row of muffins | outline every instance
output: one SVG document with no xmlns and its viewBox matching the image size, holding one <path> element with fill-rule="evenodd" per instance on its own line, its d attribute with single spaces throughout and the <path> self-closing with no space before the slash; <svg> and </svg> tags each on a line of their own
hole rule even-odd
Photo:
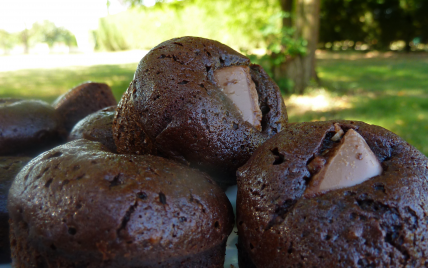
<svg viewBox="0 0 428 268">
<path fill-rule="evenodd" d="M 0 99 L 0 165 L 2 169 L 0 181 L 0 263 L 10 263 L 10 249 L 8 221 L 7 198 L 9 189 L 16 174 L 34 157 L 41 153 L 65 142 L 68 136 L 72 137 L 76 136 L 77 130 L 71 131 L 76 123 L 88 115 L 104 107 L 118 104 L 117 103 L 109 86 L 101 83 L 84 83 L 72 89 L 60 97 L 51 104 L 39 100 L 5 99 Z"/>
<path fill-rule="evenodd" d="M 224 187 L 238 182 L 237 219 L 239 234 L 239 266 L 247 267 L 416 267 L 425 265 L 426 201 L 427 158 L 394 134 L 379 127 L 351 121 L 287 124 L 286 110 L 278 88 L 260 66 L 252 65 L 246 57 L 215 41 L 199 38 L 185 37 L 167 41 L 154 48 L 141 60 L 133 80 L 116 109 L 110 108 L 93 115 L 74 132 L 75 138 L 85 135 L 104 144 L 81 140 L 71 142 L 39 155 L 18 174 L 10 191 L 9 204 L 13 266 L 18 267 L 223 267 L 225 241 L 233 225 L 233 216 L 230 204 L 216 183 Z M 368 166 L 357 167 L 368 158 L 378 171 L 361 179 L 359 174 Z M 91 121 L 99 121 L 108 118 L 100 125 L 107 126 L 107 131 L 85 131 Z M 342 155 L 360 144 L 368 144 L 365 150 L 352 152 L 354 158 L 346 161 Z M 342 178 L 340 172 L 356 175 L 358 181 Z M 209 173 L 211 178 L 196 169 Z M 350 171 L 345 166 L 356 167 Z"/>
</svg>

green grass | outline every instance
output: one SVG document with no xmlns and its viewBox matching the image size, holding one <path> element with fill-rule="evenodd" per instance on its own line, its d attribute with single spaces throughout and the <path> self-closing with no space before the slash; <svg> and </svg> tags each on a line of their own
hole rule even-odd
<svg viewBox="0 0 428 268">
<path fill-rule="evenodd" d="M 428 66 L 428 57 L 426 54 L 418 53 L 409 55 L 401 54 L 396 54 L 386 57 L 380 55 L 372 58 L 363 58 L 364 54 L 356 54 L 336 59 L 330 57 L 326 59 L 318 59 L 318 67 L 319 75 L 329 89 L 337 92 L 350 93 L 369 92 L 385 94 L 396 94 L 403 91 L 407 94 L 428 94 L 428 84 L 427 80 Z"/>
<path fill-rule="evenodd" d="M 339 99 L 345 99 L 346 104 L 345 108 L 334 106 L 330 109 L 319 111 L 303 111 L 302 107 L 294 105 L 286 97 L 290 122 L 337 119 L 347 119 L 358 120 L 382 126 L 396 133 L 428 156 L 428 54 L 389 54 L 371 55 L 360 53 L 328 53 L 320 55 L 318 62 L 318 72 L 327 95 L 331 100 L 333 104 Z M 119 99 L 128 86 L 133 76 L 138 63 L 117 65 L 100 65 L 88 67 L 74 67 L 51 69 L 37 69 L 0 72 L 0 97 L 15 97 L 43 99 L 50 102 L 69 89 L 85 81 L 104 82 L 111 86 L 116 98 Z M 320 91 L 316 90 L 307 94 L 308 97 L 317 95 Z"/>
<path fill-rule="evenodd" d="M 397 54 L 383 54 L 370 58 L 365 58 L 363 54 L 354 54 L 342 56 L 331 54 L 318 61 L 318 71 L 323 85 L 333 99 L 346 95 L 349 103 L 350 108 L 329 110 L 321 112 L 310 111 L 301 113 L 295 109 L 290 112 L 290 122 L 337 119 L 348 119 L 364 121 L 373 124 L 379 125 L 396 133 L 428 156 L 428 55 L 422 54 L 401 55 Z"/>
<path fill-rule="evenodd" d="M 86 81 L 100 82 L 108 84 L 112 88 L 115 98 L 119 100 L 133 78 L 134 73 L 138 63 L 133 64 L 111 65 L 100 65 L 85 67 L 74 67 L 50 69 L 32 69 L 4 72 L 0 72 L 0 97 L 6 97 L 33 98 L 40 99 L 51 102 L 71 88 Z"/>
</svg>

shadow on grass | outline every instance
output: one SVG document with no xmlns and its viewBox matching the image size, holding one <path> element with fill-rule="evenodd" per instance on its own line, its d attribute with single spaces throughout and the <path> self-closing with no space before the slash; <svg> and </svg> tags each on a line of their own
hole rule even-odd
<svg viewBox="0 0 428 268">
<path fill-rule="evenodd" d="M 112 89 L 117 100 L 119 100 L 127 88 L 132 79 L 138 63 L 133 64 L 113 65 L 100 65 L 85 67 L 72 67 L 52 69 L 34 69 L 4 72 L 0 72 L 0 96 L 3 97 L 31 98 L 44 100 L 50 102 L 54 100 L 60 95 L 64 93 L 71 88 L 76 86 L 86 81 L 107 83 Z"/>
<path fill-rule="evenodd" d="M 428 96 L 386 96 L 370 98 L 366 97 L 354 97 L 351 101 L 351 108 L 339 110 L 334 110 L 323 112 L 317 112 L 311 111 L 300 114 L 297 112 L 293 114 L 289 114 L 289 122 L 304 122 L 318 120 L 322 121 L 333 119 L 343 119 L 363 121 L 367 123 L 381 126 L 392 131 L 417 148 L 423 153 L 428 156 L 428 136 L 423 133 L 428 133 L 428 124 L 426 124 L 428 117 Z"/>
</svg>

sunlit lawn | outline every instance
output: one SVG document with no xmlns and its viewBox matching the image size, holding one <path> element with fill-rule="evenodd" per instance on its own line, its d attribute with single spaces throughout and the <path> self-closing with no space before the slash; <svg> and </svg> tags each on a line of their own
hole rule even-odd
<svg viewBox="0 0 428 268">
<path fill-rule="evenodd" d="M 398 134 L 428 156 L 428 54 L 399 55 L 393 54 L 324 53 L 319 55 L 318 70 L 322 83 L 321 89 L 317 87 L 311 90 L 304 96 L 295 96 L 285 97 L 291 122 L 336 119 L 348 119 L 359 120 L 374 124 L 380 125 Z M 118 100 L 131 81 L 139 59 L 134 63 L 110 65 L 101 65 L 77 67 L 68 67 L 45 69 L 32 69 L 0 72 L 0 97 L 18 97 L 43 99 L 50 102 L 70 88 L 88 80 L 107 83 L 111 86 Z"/>
<path fill-rule="evenodd" d="M 12 97 L 35 98 L 42 99 L 49 102 L 53 101 L 57 97 L 71 88 L 86 81 L 90 81 L 107 83 L 112 89 L 116 98 L 119 99 L 128 86 L 133 77 L 137 64 L 109 65 L 101 65 L 85 67 L 70 67 L 55 69 L 39 69 L 21 70 L 9 72 L 0 72 L 0 97 Z"/>
<path fill-rule="evenodd" d="M 387 53 L 378 55 L 353 54 L 330 54 L 320 55 L 318 62 L 318 71 L 325 90 L 314 90 L 306 96 L 307 100 L 318 98 L 329 105 L 318 107 L 320 103 L 315 102 L 312 106 L 306 107 L 304 103 L 298 106 L 294 103 L 300 101 L 305 103 L 302 97 L 293 96 L 285 101 L 290 107 L 289 111 L 290 121 L 304 121 L 338 119 L 350 119 L 363 121 L 382 126 L 398 134 L 411 144 L 415 146 L 426 155 L 428 154 L 428 54 L 422 54 L 401 55 Z"/>
</svg>

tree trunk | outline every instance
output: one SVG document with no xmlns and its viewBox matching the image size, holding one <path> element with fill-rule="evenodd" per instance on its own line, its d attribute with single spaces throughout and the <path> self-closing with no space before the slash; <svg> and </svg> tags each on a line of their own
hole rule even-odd
<svg viewBox="0 0 428 268">
<path fill-rule="evenodd" d="M 307 55 L 300 58 L 302 71 L 300 72 L 303 77 L 298 78 L 302 81 L 296 84 L 295 90 L 299 93 L 303 93 L 304 89 L 308 86 L 311 78 L 317 79 L 316 70 L 316 60 L 315 53 L 319 37 L 319 26 L 320 4 L 320 0 L 297 0 L 296 11 L 296 20 L 295 24 L 296 30 L 296 37 L 299 38 L 300 37 L 308 41 L 307 48 Z"/>
<path fill-rule="evenodd" d="M 318 82 L 318 77 L 316 71 L 316 62 L 315 53 L 319 37 L 319 30 L 320 0 L 295 0 L 295 13 L 294 25 L 292 25 L 291 20 L 283 20 L 283 27 L 287 27 L 294 26 L 296 30 L 296 38 L 302 38 L 308 41 L 306 56 L 296 56 L 289 59 L 280 66 L 276 67 L 273 71 L 275 79 L 279 80 L 282 77 L 292 80 L 294 85 L 293 89 L 295 93 L 302 94 L 312 78 Z M 282 11 L 287 12 L 291 12 L 293 5 L 293 0 L 280 0 Z"/>
<path fill-rule="evenodd" d="M 405 46 L 405 52 L 407 53 L 411 52 L 411 42 L 413 38 L 413 33 L 410 31 L 406 31 L 404 34 L 404 39 L 406 45 Z M 410 30 L 413 24 L 413 20 L 411 15 L 410 14 L 406 14 L 405 17 L 405 23 L 407 28 Z"/>
<path fill-rule="evenodd" d="M 287 13 L 290 14 L 291 14 L 293 7 L 293 0 L 279 0 L 280 2 L 281 7 L 282 11 Z M 291 15 L 287 17 L 284 17 L 282 20 L 282 26 L 285 27 L 292 27 L 292 20 Z"/>
<path fill-rule="evenodd" d="M 21 33 L 21 40 L 24 47 L 24 54 L 29 54 L 29 37 L 28 30 L 26 27 Z"/>
<path fill-rule="evenodd" d="M 273 75 L 274 80 L 279 81 L 282 79 L 287 78 L 285 79 L 290 79 L 288 75 L 287 76 L 287 71 L 289 63 L 289 62 L 288 58 L 287 61 L 283 62 L 279 65 L 274 65 L 271 70 Z M 293 9 L 293 4 L 295 0 L 279 0 L 281 8 L 282 11 L 286 13 L 291 14 Z M 287 27 L 291 28 L 293 25 L 293 21 L 291 15 L 290 16 L 282 18 L 282 28 Z M 276 58 L 280 55 L 275 53 L 271 55 L 274 60 Z"/>
</svg>

